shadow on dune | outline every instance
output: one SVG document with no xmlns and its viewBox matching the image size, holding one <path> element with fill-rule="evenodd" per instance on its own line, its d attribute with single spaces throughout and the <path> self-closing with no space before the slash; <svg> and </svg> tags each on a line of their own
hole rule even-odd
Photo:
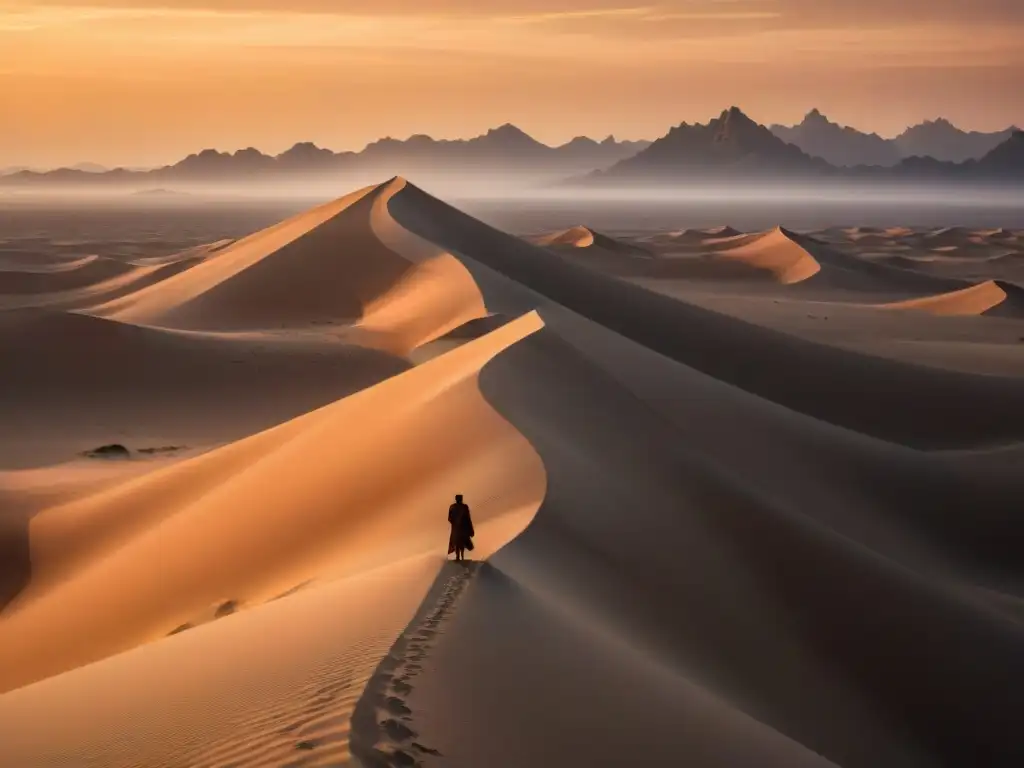
<svg viewBox="0 0 1024 768">
<path fill-rule="evenodd" d="M 989 280 L 951 292 L 935 294 L 917 299 L 885 305 L 884 308 L 920 311 L 940 315 L 979 315 L 1014 318 L 1024 317 L 1024 288 L 1002 280 Z"/>
<path fill-rule="evenodd" d="M 1024 758 L 1017 713 L 1024 710 L 1024 624 L 1018 610 L 1023 530 L 1016 509 L 1024 485 L 1007 452 L 929 453 L 870 437 L 866 433 L 914 445 L 954 445 L 1020 438 L 1024 430 L 1021 394 L 1015 382 L 903 365 L 811 344 L 624 285 L 496 232 L 408 186 L 390 202 L 398 222 L 458 253 L 483 290 L 490 311 L 514 313 L 516 302 L 536 301 L 547 326 L 490 361 L 481 374 L 482 394 L 535 447 L 549 476 L 546 498 L 531 525 L 495 555 L 466 595 L 436 649 L 436 672 L 410 702 L 459 724 L 449 744 L 437 745 L 452 765 L 534 766 L 629 764 L 641 743 L 645 760 L 667 764 L 845 766 L 1018 765 Z M 603 724 L 600 746 L 579 747 L 594 722 Z"/>
<path fill-rule="evenodd" d="M 931 369 L 823 346 L 688 304 L 618 280 L 491 228 L 411 186 L 406 186 L 390 200 L 389 209 L 400 225 L 460 255 L 469 257 L 581 315 L 659 353 L 790 408 L 857 431 L 916 446 L 938 448 L 1002 443 L 1024 439 L 1024 390 L 1016 380 Z"/>
<path fill-rule="evenodd" d="M 31 563 L 28 530 L 28 520 L 21 516 L 13 515 L 11 519 L 0 520 L 0 616 L 4 609 L 20 592 L 28 584 L 31 573 Z"/>
<path fill-rule="evenodd" d="M 415 266 L 386 248 L 367 225 L 376 195 L 370 190 L 362 190 L 318 207 L 218 249 L 207 260 L 150 288 L 96 308 L 96 312 L 119 319 L 194 330 L 251 330 L 255 328 L 289 328 L 359 320 L 368 304 L 399 282 Z"/>
<path fill-rule="evenodd" d="M 10 431 L 0 443 L 0 455 L 6 468 L 35 466 L 68 460 L 81 450 L 127 435 L 154 436 L 168 443 L 198 445 L 232 439 L 290 418 L 370 386 L 411 367 L 405 359 L 377 350 L 330 341 L 291 342 L 270 337 L 255 340 L 168 331 L 70 312 L 26 309 L 0 312 L 0 358 L 19 361 L 0 377 L 0 420 Z"/>
<path fill-rule="evenodd" d="M 704 687 L 738 712 L 721 718 L 722 724 L 741 712 L 843 766 L 962 764 L 1010 765 L 1024 756 L 1016 725 L 1024 694 L 1016 682 L 1024 675 L 1024 625 L 973 595 L 955 565 L 927 570 L 912 544 L 901 541 L 898 505 L 860 511 L 889 533 L 881 552 L 854 538 L 860 521 L 839 521 L 781 494 L 767 494 L 742 466 L 717 466 L 704 457 L 701 437 L 678 430 L 547 330 L 507 351 L 483 372 L 484 395 L 531 441 L 550 473 L 547 497 L 531 527 L 494 557 L 492 563 L 543 600 L 584 616 L 589 631 L 614 635 L 632 649 L 646 649 L 684 681 Z M 968 524 L 980 528 L 1012 507 L 1010 488 L 992 497 L 978 518 L 962 495 L 960 508 L 941 510 L 943 494 L 971 490 L 967 483 L 943 482 L 938 468 L 902 502 L 923 518 L 955 513 L 952 529 Z M 1001 536 L 1020 542 L 1020 523 L 1006 519 L 982 532 L 990 547 Z M 556 662 L 532 645 L 520 650 L 522 666 L 540 668 Z M 950 521 L 938 518 L 930 531 L 952 548 Z M 853 485 L 831 490 L 837 501 L 863 492 Z M 678 705 L 682 716 L 690 696 L 680 683 Z M 1003 568 L 1021 573 L 1003 552 Z M 966 552 L 966 560 L 993 552 Z M 927 520 L 917 519 L 917 530 L 927 530 Z M 664 735 L 667 751 L 677 735 Z M 521 668 L 508 674 L 532 676 Z"/>
<path fill-rule="evenodd" d="M 28 271 L 22 270 L 0 271 L 0 295 L 11 294 L 41 294 L 78 289 L 117 278 L 138 269 L 132 265 L 110 259 L 93 256 L 82 259 L 80 263 L 72 268 L 53 271 Z"/>
</svg>

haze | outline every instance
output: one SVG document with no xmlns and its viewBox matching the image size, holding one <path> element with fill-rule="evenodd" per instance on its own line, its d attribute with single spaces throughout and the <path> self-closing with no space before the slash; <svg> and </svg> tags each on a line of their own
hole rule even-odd
<svg viewBox="0 0 1024 768">
<path fill-rule="evenodd" d="M 856 4 L 834 0 L 683 0 L 644 6 L 606 0 L 506 0 L 485 4 L 456 0 L 429 4 L 390 0 L 370 4 L 316 0 L 189 0 L 172 4 L 158 0 L 0 1 L 0 121 L 4 126 L 0 165 L 54 166 L 87 160 L 110 165 L 158 165 L 205 147 L 232 149 L 250 145 L 274 153 L 304 139 L 337 149 L 357 148 L 383 135 L 471 136 L 510 120 L 545 142 L 557 143 L 581 134 L 653 139 L 680 120 L 702 120 L 731 103 L 741 103 L 762 123 L 795 121 L 812 105 L 839 121 L 892 135 L 911 122 L 942 115 L 967 128 L 993 131 L 1024 120 L 1017 87 L 1024 74 L 1024 55 L 1020 48 L 1024 6 L 1010 0 L 908 0 L 900 4 L 873 0 Z"/>
</svg>

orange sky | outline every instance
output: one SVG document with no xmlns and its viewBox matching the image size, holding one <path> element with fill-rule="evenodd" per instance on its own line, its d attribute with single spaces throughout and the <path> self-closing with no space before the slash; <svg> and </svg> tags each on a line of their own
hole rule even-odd
<svg viewBox="0 0 1024 768">
<path fill-rule="evenodd" d="M 761 122 L 795 122 L 812 106 L 840 122 L 890 135 L 913 121 L 943 115 L 964 127 L 991 130 L 1024 123 L 1024 0 L 681 0 L 643 5 L 611 0 L 45 0 L 0 0 L 0 165 L 49 166 L 87 160 L 108 164 L 146 165 L 172 161 L 200 148 L 234 149 L 251 145 L 272 153 L 305 139 L 336 149 L 357 149 L 380 135 L 469 136 L 510 121 L 542 140 L 554 144 L 580 134 L 655 138 L 679 121 L 704 121 L 735 103 Z"/>
</svg>

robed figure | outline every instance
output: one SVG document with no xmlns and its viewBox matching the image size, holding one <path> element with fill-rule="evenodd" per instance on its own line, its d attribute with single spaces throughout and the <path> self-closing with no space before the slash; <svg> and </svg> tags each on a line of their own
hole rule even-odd
<svg viewBox="0 0 1024 768">
<path fill-rule="evenodd" d="M 469 507 L 463 501 L 462 495 L 455 495 L 455 502 L 449 507 L 448 518 L 451 528 L 448 550 L 448 554 L 455 553 L 455 561 L 465 560 L 464 551 L 474 549 L 472 538 L 475 534 Z"/>
</svg>

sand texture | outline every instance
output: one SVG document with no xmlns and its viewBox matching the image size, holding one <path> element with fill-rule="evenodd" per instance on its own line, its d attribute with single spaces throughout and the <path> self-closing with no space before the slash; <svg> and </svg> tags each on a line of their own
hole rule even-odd
<svg viewBox="0 0 1024 768">
<path fill-rule="evenodd" d="M 12 238 L 0 244 L 0 766 L 442 766 L 498 768 L 649 765 L 881 768 L 1024 765 L 1024 565 L 1020 499 L 1024 497 L 1024 303 L 1017 263 L 1024 241 L 1013 229 L 836 227 L 806 232 L 719 227 L 616 232 L 581 225 L 520 237 L 497 230 L 398 177 L 248 232 L 212 229 L 150 243 L 117 234 L 106 253 L 97 240 Z M 472 507 L 477 545 L 466 564 L 446 560 L 447 507 L 459 492 Z"/>
</svg>

